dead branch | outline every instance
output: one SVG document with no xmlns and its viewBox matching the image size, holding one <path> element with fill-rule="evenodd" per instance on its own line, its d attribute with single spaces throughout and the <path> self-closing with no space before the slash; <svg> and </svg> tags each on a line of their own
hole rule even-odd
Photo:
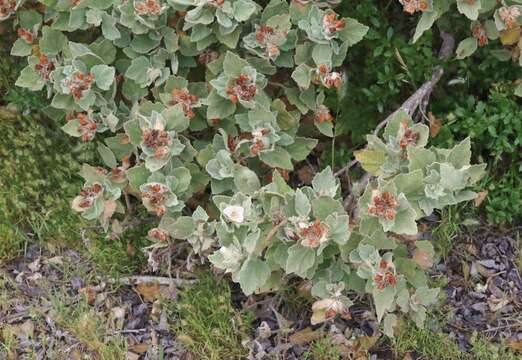
<svg viewBox="0 0 522 360">
<path fill-rule="evenodd" d="M 425 110 L 430 96 L 437 83 L 438 83 L 444 73 L 442 66 L 437 66 L 434 70 L 431 79 L 427 81 L 418 89 L 396 110 L 378 124 L 373 133 L 374 135 L 378 135 L 379 133 L 396 114 L 401 110 L 405 111 L 408 115 L 412 116 L 417 109 L 421 107 Z M 451 56 L 453 52 L 455 41 L 452 35 L 441 30 L 440 34 L 443 41 L 439 54 L 439 59 L 445 59 Z M 337 177 L 347 172 L 349 169 L 357 164 L 357 160 L 354 159 L 334 174 Z"/>
<path fill-rule="evenodd" d="M 163 285 L 181 287 L 194 284 L 198 281 L 197 280 L 193 280 L 173 278 L 166 277 L 150 276 L 142 275 L 144 276 L 131 276 L 118 278 L 100 279 L 112 284 L 135 285 L 142 283 L 158 283 L 159 285 Z"/>
</svg>

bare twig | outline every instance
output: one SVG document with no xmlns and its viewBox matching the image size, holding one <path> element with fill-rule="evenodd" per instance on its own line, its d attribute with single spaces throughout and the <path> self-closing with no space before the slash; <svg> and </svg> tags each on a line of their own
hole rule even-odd
<svg viewBox="0 0 522 360">
<path fill-rule="evenodd" d="M 181 279 L 164 277 L 152 276 L 148 276 L 144 275 L 142 276 L 132 276 L 117 278 L 101 279 L 107 282 L 112 284 L 135 285 L 142 283 L 157 283 L 161 285 L 166 285 L 170 286 L 173 285 L 179 287 L 195 284 L 196 280 Z"/>
<path fill-rule="evenodd" d="M 427 81 L 418 89 L 396 110 L 378 124 L 373 133 L 374 135 L 378 135 L 379 133 L 396 114 L 401 110 L 405 111 L 408 115 L 412 116 L 415 111 L 420 107 L 425 112 L 429 97 L 444 73 L 442 66 L 437 66 L 434 70 L 431 79 Z M 443 40 L 441 48 L 439 52 L 439 59 L 445 59 L 450 57 L 453 52 L 455 42 L 454 38 L 450 34 L 440 31 L 440 34 Z M 352 160 L 344 167 L 339 170 L 335 173 L 336 177 L 340 176 L 348 171 L 349 169 L 357 164 L 357 160 Z"/>
<path fill-rule="evenodd" d="M 288 221 L 287 219 L 284 219 L 272 228 L 268 233 L 265 239 L 264 244 L 268 244 L 271 240 L 272 238 L 282 226 L 286 225 Z"/>
</svg>

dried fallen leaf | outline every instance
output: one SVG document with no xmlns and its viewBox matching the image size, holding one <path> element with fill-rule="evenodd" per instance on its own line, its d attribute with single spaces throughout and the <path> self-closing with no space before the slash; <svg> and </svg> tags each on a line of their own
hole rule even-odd
<svg viewBox="0 0 522 360">
<path fill-rule="evenodd" d="M 125 356 L 125 360 L 139 360 L 140 357 L 141 356 L 132 352 L 128 351 Z"/>
<path fill-rule="evenodd" d="M 521 352 L 522 352 L 522 340 L 508 340 L 506 343 L 507 347 L 508 347 L 516 351 Z"/>
<path fill-rule="evenodd" d="M 512 45 L 518 42 L 521 36 L 522 32 L 522 28 L 519 26 L 513 28 L 501 31 L 500 34 L 500 39 L 502 44 L 505 45 Z"/>
<path fill-rule="evenodd" d="M 428 115 L 429 120 L 429 124 L 430 136 L 434 138 L 435 137 L 438 135 L 442 126 L 442 122 L 433 115 L 432 112 L 429 112 Z"/>
<path fill-rule="evenodd" d="M 138 354 L 142 354 L 148 351 L 149 344 L 145 343 L 136 343 L 138 344 L 130 345 L 128 346 L 128 350 L 134 353 Z"/>
<path fill-rule="evenodd" d="M 498 311 L 508 304 L 510 302 L 508 298 L 499 299 L 493 296 L 492 296 L 488 298 L 488 304 L 491 311 L 494 312 Z"/>
<path fill-rule="evenodd" d="M 312 328 L 308 327 L 295 333 L 290 336 L 289 339 L 290 343 L 294 345 L 303 345 L 309 343 L 322 337 L 323 335 L 321 331 L 317 330 L 312 330 Z"/>
<path fill-rule="evenodd" d="M 410 353 L 406 353 L 406 354 L 403 359 L 404 360 L 413 360 L 413 359 Z"/>
<path fill-rule="evenodd" d="M 40 260 L 41 262 L 41 258 L 39 256 L 37 259 L 27 265 L 28 267 L 33 273 L 36 272 L 40 269 L 41 265 Z"/>
<path fill-rule="evenodd" d="M 308 166 L 304 166 L 300 168 L 299 168 L 297 172 L 298 177 L 301 182 L 306 185 L 307 185 L 311 184 L 313 177 L 314 173 L 312 169 Z"/>
<path fill-rule="evenodd" d="M 149 282 L 147 283 L 139 283 L 136 287 L 137 290 L 140 295 L 143 296 L 144 300 L 148 302 L 153 302 L 157 299 L 161 289 L 159 284 L 156 282 Z"/>
<path fill-rule="evenodd" d="M 428 251 L 421 249 L 418 248 L 414 250 L 413 255 L 413 260 L 420 266 L 425 269 L 430 268 L 433 266 L 433 260 L 431 255 Z"/>
<path fill-rule="evenodd" d="M 486 198 L 488 194 L 488 192 L 487 190 L 483 190 L 478 193 L 474 200 L 474 203 L 475 207 L 479 207 L 483 202 Z"/>
<path fill-rule="evenodd" d="M 95 288 L 94 288 L 90 286 L 86 286 L 88 287 L 80 288 L 78 291 L 78 293 L 84 295 L 86 298 L 89 305 L 93 305 L 96 299 L 97 292 L 96 292 Z"/>
</svg>

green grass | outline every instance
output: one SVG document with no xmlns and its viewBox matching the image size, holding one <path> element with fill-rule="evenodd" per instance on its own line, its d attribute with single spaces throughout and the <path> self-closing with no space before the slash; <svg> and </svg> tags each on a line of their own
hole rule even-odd
<svg viewBox="0 0 522 360">
<path fill-rule="evenodd" d="M 444 260 L 447 258 L 455 243 L 455 240 L 462 230 L 462 226 L 465 221 L 466 215 L 470 213 L 469 204 L 464 204 L 462 205 L 458 205 L 450 206 L 440 211 L 440 220 L 436 227 L 432 231 L 434 248 L 439 256 Z"/>
<path fill-rule="evenodd" d="M 414 323 L 408 322 L 402 326 L 399 333 L 395 338 L 391 340 L 394 351 L 400 356 L 403 356 L 409 352 L 417 354 L 421 359 L 432 360 L 462 360 L 467 359 L 465 355 L 459 348 L 456 342 L 446 334 L 438 331 L 432 331 L 426 328 L 422 329 L 417 328 Z"/>
<path fill-rule="evenodd" d="M 320 339 L 313 342 L 309 350 L 303 354 L 303 360 L 336 360 L 341 359 L 341 353 L 338 347 L 333 344 L 330 337 L 325 337 Z"/>
<path fill-rule="evenodd" d="M 122 335 L 111 335 L 106 329 L 108 319 L 94 310 L 87 302 L 85 298 L 73 303 L 68 302 L 69 299 L 60 291 L 51 299 L 52 309 L 51 316 L 60 327 L 70 332 L 81 344 L 95 358 L 106 360 L 119 360 L 125 358 L 126 348 L 126 342 Z"/>
<path fill-rule="evenodd" d="M 230 289 L 227 281 L 223 279 L 218 279 L 211 274 L 202 274 L 195 285 L 180 294 L 179 300 L 168 305 L 172 314 L 176 319 L 176 324 L 174 328 L 178 338 L 192 354 L 197 359 L 205 360 L 238 359 L 244 359 L 248 354 L 248 350 L 241 344 L 242 340 L 248 339 L 251 331 L 251 324 L 252 314 L 241 312 L 232 306 Z"/>
<path fill-rule="evenodd" d="M 493 343 L 485 336 L 474 333 L 471 339 L 472 348 L 471 352 L 473 360 L 518 360 L 522 359 L 522 354 L 516 354 L 510 350 L 503 344 L 497 344 Z"/>
</svg>

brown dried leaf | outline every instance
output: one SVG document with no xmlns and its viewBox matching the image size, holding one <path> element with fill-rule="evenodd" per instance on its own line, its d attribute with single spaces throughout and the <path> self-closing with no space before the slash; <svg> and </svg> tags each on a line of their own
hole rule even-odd
<svg viewBox="0 0 522 360">
<path fill-rule="evenodd" d="M 303 184 L 307 185 L 311 184 L 314 174 L 313 170 L 308 166 L 303 166 L 297 170 L 297 174 L 299 179 Z"/>
<path fill-rule="evenodd" d="M 429 112 L 428 115 L 429 120 L 429 124 L 430 136 L 434 138 L 438 135 L 442 126 L 442 122 L 437 118 L 434 116 L 432 112 Z"/>
<path fill-rule="evenodd" d="M 95 289 L 91 286 L 86 286 L 88 287 L 80 288 L 78 291 L 78 293 L 84 295 L 86 298 L 89 305 L 93 305 L 95 301 L 97 293 Z"/>
<path fill-rule="evenodd" d="M 125 360 L 139 360 L 140 357 L 141 356 L 130 351 L 128 351 L 125 356 Z"/>
<path fill-rule="evenodd" d="M 500 40 L 503 45 L 512 45 L 516 43 L 517 43 L 521 36 L 522 30 L 520 26 L 518 26 L 513 28 L 505 30 L 500 32 Z"/>
<path fill-rule="evenodd" d="M 160 285 L 158 283 L 154 282 L 155 283 L 139 283 L 136 287 L 137 290 L 139 294 L 143 297 L 145 301 L 149 302 L 153 302 L 157 299 L 161 289 Z"/>
<path fill-rule="evenodd" d="M 430 253 L 422 249 L 418 248 L 413 251 L 413 260 L 420 266 L 425 269 L 430 268 L 433 266 L 433 260 Z"/>
<path fill-rule="evenodd" d="M 295 333 L 290 336 L 289 339 L 290 343 L 294 345 L 303 345 L 309 343 L 322 337 L 322 332 L 318 330 L 312 330 L 312 328 L 308 327 Z"/>
<path fill-rule="evenodd" d="M 522 352 L 522 340 L 508 340 L 506 343 L 507 347 L 508 347 L 518 352 Z"/>
<path fill-rule="evenodd" d="M 102 221 L 106 222 L 106 221 L 112 217 L 116 209 L 116 202 L 113 200 L 106 200 L 105 203 L 104 209 L 101 217 Z"/>
<path fill-rule="evenodd" d="M 488 192 L 487 190 L 483 190 L 478 193 L 474 200 L 474 203 L 475 207 L 479 207 L 483 202 L 486 198 L 488 194 Z"/>
<path fill-rule="evenodd" d="M 149 345 L 146 343 L 139 343 L 132 345 L 128 346 L 128 350 L 134 353 L 138 354 L 142 354 L 146 352 L 147 352 Z"/>
</svg>

